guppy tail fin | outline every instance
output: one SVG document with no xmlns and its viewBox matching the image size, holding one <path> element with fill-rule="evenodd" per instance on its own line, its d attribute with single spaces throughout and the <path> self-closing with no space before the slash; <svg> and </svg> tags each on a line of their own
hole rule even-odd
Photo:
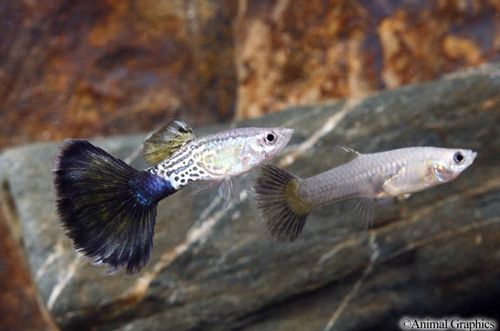
<svg viewBox="0 0 500 331">
<path fill-rule="evenodd" d="M 284 242 L 294 242 L 301 233 L 311 208 L 298 198 L 297 189 L 301 179 L 284 170 L 272 165 L 266 165 L 260 168 L 260 172 L 254 184 L 252 195 L 252 202 L 256 210 L 257 220 L 264 231 L 279 241 Z"/>
<path fill-rule="evenodd" d="M 85 140 L 67 139 L 60 145 L 54 159 L 54 182 L 57 210 L 62 224 L 77 250 L 82 252 L 87 257 L 93 258 L 96 264 L 108 264 L 112 273 L 126 266 L 127 273 L 139 272 L 149 260 L 152 250 L 156 210 L 158 201 L 175 192 L 167 180 L 144 171 L 139 171 L 135 169 Z"/>
</svg>

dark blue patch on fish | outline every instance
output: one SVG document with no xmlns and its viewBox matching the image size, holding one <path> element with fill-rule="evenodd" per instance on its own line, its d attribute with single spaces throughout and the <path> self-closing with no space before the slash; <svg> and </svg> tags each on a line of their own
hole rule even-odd
<svg viewBox="0 0 500 331">
<path fill-rule="evenodd" d="M 140 204 L 146 206 L 156 203 L 166 197 L 172 194 L 176 191 L 173 187 L 169 181 L 157 176 L 152 175 L 146 172 L 137 172 L 130 181 L 131 194 L 135 197 L 136 201 Z"/>
</svg>

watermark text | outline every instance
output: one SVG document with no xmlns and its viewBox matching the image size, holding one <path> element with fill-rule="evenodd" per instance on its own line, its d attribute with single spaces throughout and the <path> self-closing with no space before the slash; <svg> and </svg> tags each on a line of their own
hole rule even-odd
<svg viewBox="0 0 500 331">
<path fill-rule="evenodd" d="M 451 330 L 470 331 L 479 330 L 496 330 L 498 325 L 496 320 L 485 318 L 476 318 L 468 319 L 457 317 L 452 317 L 439 319 L 431 318 L 404 317 L 400 319 L 399 326 L 401 330 Z"/>
</svg>

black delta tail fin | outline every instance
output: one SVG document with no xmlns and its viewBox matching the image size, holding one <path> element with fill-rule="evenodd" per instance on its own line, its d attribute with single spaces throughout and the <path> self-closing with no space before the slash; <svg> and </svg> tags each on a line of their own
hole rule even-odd
<svg viewBox="0 0 500 331">
<path fill-rule="evenodd" d="M 67 139 L 60 146 L 54 158 L 54 183 L 57 211 L 68 236 L 73 240 L 75 248 L 86 256 L 94 259 L 96 264 L 109 264 L 112 273 L 126 266 L 127 273 L 139 272 L 149 260 L 153 246 L 153 239 L 157 205 L 158 201 L 176 192 L 167 180 L 145 171 L 139 171 L 135 169 L 85 140 Z"/>
</svg>

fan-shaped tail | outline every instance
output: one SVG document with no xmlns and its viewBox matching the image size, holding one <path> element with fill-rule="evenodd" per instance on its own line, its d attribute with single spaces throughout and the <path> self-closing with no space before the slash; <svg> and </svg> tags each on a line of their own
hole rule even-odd
<svg viewBox="0 0 500 331">
<path fill-rule="evenodd" d="M 139 272 L 149 260 L 153 246 L 153 239 L 157 205 L 158 201 L 176 192 L 167 180 L 145 171 L 139 171 L 135 169 L 85 140 L 66 139 L 60 146 L 54 160 L 54 181 L 57 209 L 61 221 L 76 249 L 99 264 L 108 264 L 113 272 L 125 266 L 128 273 Z"/>
</svg>

